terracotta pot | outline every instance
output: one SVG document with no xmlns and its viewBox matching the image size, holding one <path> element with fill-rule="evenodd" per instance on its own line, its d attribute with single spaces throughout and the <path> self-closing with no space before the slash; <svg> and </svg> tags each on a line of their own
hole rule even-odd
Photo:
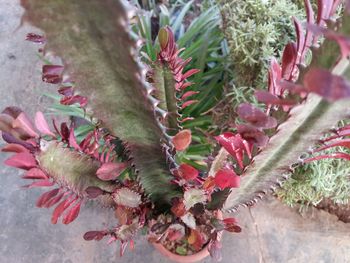
<svg viewBox="0 0 350 263">
<path fill-rule="evenodd" d="M 191 263 L 198 262 L 209 256 L 208 245 L 207 245 L 200 251 L 198 253 L 186 256 L 180 255 L 173 253 L 163 246 L 162 244 L 158 243 L 153 243 L 153 246 L 163 255 L 169 259 L 175 262 L 182 263 Z M 219 219 L 223 219 L 222 211 L 218 211 L 217 214 L 217 218 Z M 218 234 L 218 238 L 220 241 L 223 232 L 219 232 Z"/>
</svg>

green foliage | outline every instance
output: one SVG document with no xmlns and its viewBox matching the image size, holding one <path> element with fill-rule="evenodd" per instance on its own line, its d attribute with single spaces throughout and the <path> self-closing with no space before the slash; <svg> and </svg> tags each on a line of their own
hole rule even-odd
<svg viewBox="0 0 350 263">
<path fill-rule="evenodd" d="M 234 83 L 232 95 L 240 94 L 236 100 L 235 106 L 247 99 L 251 100 L 253 91 L 257 88 L 266 88 L 267 84 L 267 70 L 272 56 L 279 57 L 284 47 L 289 41 L 293 40 L 295 35 L 292 17 L 302 18 L 305 12 L 290 0 L 273 1 L 251 0 L 242 1 L 238 0 L 217 0 L 220 7 L 223 18 L 223 27 L 230 49 L 230 56 L 232 61 L 234 73 Z"/>
<path fill-rule="evenodd" d="M 276 191 L 277 196 L 285 203 L 292 206 L 297 204 L 301 204 L 306 206 L 311 205 L 316 205 L 321 202 L 325 198 L 329 198 L 335 203 L 348 203 L 350 195 L 350 182 L 349 178 L 350 172 L 350 165 L 349 161 L 340 159 L 326 159 L 324 160 L 310 163 L 296 168 L 290 179 L 284 183 L 282 188 Z M 325 150 L 325 153 L 332 153 L 340 149 Z M 342 148 L 341 151 L 345 151 Z"/>
</svg>

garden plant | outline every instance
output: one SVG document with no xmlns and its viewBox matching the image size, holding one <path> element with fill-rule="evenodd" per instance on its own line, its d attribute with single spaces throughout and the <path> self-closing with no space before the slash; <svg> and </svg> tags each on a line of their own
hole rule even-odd
<svg viewBox="0 0 350 263">
<path fill-rule="evenodd" d="M 106 239 L 120 242 L 120 256 L 128 247 L 133 248 L 135 239 L 141 233 L 165 255 L 178 262 L 194 262 L 208 255 L 220 261 L 221 236 L 225 230 L 238 235 L 241 229 L 233 214 L 242 207 L 258 205 L 258 201 L 271 191 L 287 203 L 317 204 L 324 198 L 330 198 L 334 204 L 347 203 L 350 193 L 349 172 L 350 150 L 349 100 L 350 94 L 350 1 L 329 0 L 281 1 L 232 0 L 183 2 L 98 0 L 21 0 L 25 12 L 22 20 L 42 29 L 42 33 L 28 32 L 27 39 L 39 47 L 39 54 L 43 61 L 42 80 L 58 88 L 58 94 L 46 94 L 54 100 L 47 116 L 38 111 L 33 118 L 15 106 L 9 106 L 0 113 L 0 130 L 5 145 L 1 151 L 13 153 L 4 164 L 25 170 L 22 178 L 31 181 L 24 188 L 39 187 L 45 189 L 36 202 L 36 207 L 53 208 L 51 222 L 68 224 L 77 219 L 82 205 L 88 202 L 98 202 L 107 209 L 113 209 L 116 219 L 114 227 L 102 229 L 88 229 L 83 238 L 88 241 Z M 53 63 L 53 53 L 62 59 L 62 64 Z M 53 114 L 68 115 L 67 119 L 55 118 Z"/>
</svg>

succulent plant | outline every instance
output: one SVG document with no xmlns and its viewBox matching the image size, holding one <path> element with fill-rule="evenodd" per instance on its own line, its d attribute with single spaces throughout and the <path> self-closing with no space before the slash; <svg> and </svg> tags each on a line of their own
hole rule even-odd
<svg viewBox="0 0 350 263">
<path fill-rule="evenodd" d="M 130 32 L 129 19 L 133 17 L 132 8 L 123 2 L 110 0 L 102 1 L 55 1 L 21 0 L 26 11 L 24 19 L 44 30 L 45 37 L 30 33 L 27 40 L 46 45 L 41 51 L 44 55 L 50 49 L 63 59 L 64 65 L 43 65 L 43 81 L 57 85 L 62 96 L 60 102 L 65 105 L 78 105 L 92 129 L 77 140 L 75 123 L 59 125 L 54 121 L 52 130 L 41 112 L 36 113 L 33 125 L 28 116 L 17 107 L 8 107 L 0 116 L 0 129 L 6 145 L 2 151 L 15 153 L 4 164 L 26 170 L 24 179 L 35 179 L 28 187 L 57 187 L 42 194 L 37 201 L 37 207 L 51 207 L 57 204 L 52 217 L 53 224 L 61 217 L 64 224 L 68 224 L 77 218 L 81 204 L 95 198 L 105 206 L 114 208 L 118 223 L 114 228 L 88 232 L 83 236 L 87 240 L 99 240 L 106 236 L 121 242 L 120 252 L 121 256 L 129 243 L 132 248 L 134 235 L 144 227 L 149 226 L 149 241 L 163 242 L 169 246 L 176 244 L 176 251 L 187 248 L 192 254 L 206 246 L 211 255 L 220 260 L 220 231 L 238 232 L 242 231 L 234 218 L 218 219 L 218 210 L 235 211 L 241 206 L 252 205 L 299 165 L 329 158 L 350 159 L 347 152 L 322 153 L 332 147 L 349 147 L 350 125 L 331 130 L 341 120 L 348 118 L 350 36 L 350 1 L 344 1 L 344 16 L 334 21 L 333 16 L 340 7 L 341 1 L 319 0 L 316 18 L 310 1 L 305 0 L 307 23 L 303 24 L 294 17 L 296 40 L 285 45 L 280 65 L 275 58 L 271 59 L 268 75 L 268 91 L 256 90 L 255 97 L 266 106 L 262 109 L 245 102 L 235 109 L 238 118 L 235 127 L 215 136 L 208 135 L 207 141 L 212 142 L 212 151 L 198 169 L 181 158 L 195 141 L 190 130 L 182 127 L 194 118 L 184 113 L 189 106 L 197 103 L 198 90 L 191 90 L 191 77 L 198 73 L 198 69 L 185 67 L 192 60 L 182 58 L 171 27 L 160 28 L 157 40 L 159 44 L 156 57 L 145 65 L 138 58 L 141 43 Z M 305 59 L 307 52 L 313 53 L 310 64 L 306 66 Z M 330 131 L 334 132 L 333 136 L 323 136 Z"/>
</svg>

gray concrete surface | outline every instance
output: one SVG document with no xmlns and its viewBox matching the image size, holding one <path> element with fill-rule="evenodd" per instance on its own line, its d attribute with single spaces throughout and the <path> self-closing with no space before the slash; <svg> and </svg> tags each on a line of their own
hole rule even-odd
<svg viewBox="0 0 350 263">
<path fill-rule="evenodd" d="M 42 190 L 38 189 L 30 190 L 21 190 L 20 186 L 25 183 L 20 179 L 21 171 L 0 165 L 0 263 L 79 263 L 136 262 L 159 263 L 168 262 L 142 238 L 137 240 L 135 251 L 129 252 L 121 259 L 118 255 L 118 247 L 114 245 L 107 246 L 105 241 L 95 242 L 86 242 L 81 238 L 85 232 L 113 222 L 113 217 L 110 212 L 97 207 L 84 207 L 78 220 L 68 226 L 60 225 L 50 225 L 51 210 L 35 208 L 35 202 Z M 223 240 L 223 263 L 252 263 L 259 262 L 274 263 L 295 262 L 322 263 L 343 263 L 350 262 L 350 226 L 339 221 L 334 217 L 322 211 L 313 210 L 303 218 L 295 211 L 284 206 L 273 198 L 263 202 L 253 209 L 242 210 L 237 216 L 243 229 L 243 233 L 233 235 L 225 234 Z M 31 43 L 24 41 L 26 33 L 39 31 L 26 24 L 19 28 L 22 11 L 18 0 L 0 0 L 0 108 L 10 105 L 16 105 L 21 107 L 32 114 L 37 110 L 43 108 L 48 102 L 43 99 L 41 95 L 44 91 L 55 91 L 53 87 L 42 83 L 40 79 L 40 71 L 41 63 L 36 54 L 37 47 Z M 6 154 L 0 154 L 0 164 L 6 158 Z M 203 262 L 212 262 L 210 258 Z"/>
</svg>

